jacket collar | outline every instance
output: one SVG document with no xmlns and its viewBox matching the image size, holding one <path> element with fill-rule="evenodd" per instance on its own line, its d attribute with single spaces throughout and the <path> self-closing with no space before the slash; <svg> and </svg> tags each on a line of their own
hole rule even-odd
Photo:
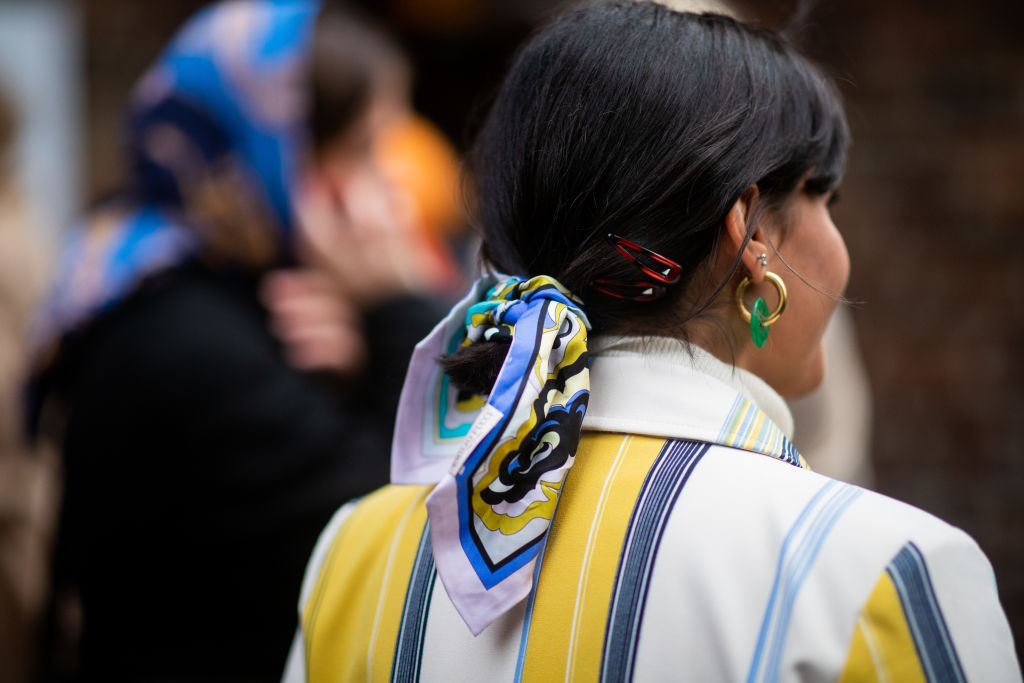
<svg viewBox="0 0 1024 683">
<path fill-rule="evenodd" d="M 591 354 L 591 395 L 583 425 L 586 430 L 636 433 L 667 438 L 703 441 L 760 453 L 803 466 L 807 465 L 791 443 L 793 418 L 784 400 L 762 380 L 751 373 L 724 363 L 705 350 L 677 339 L 661 337 L 595 337 L 588 342 Z"/>
</svg>

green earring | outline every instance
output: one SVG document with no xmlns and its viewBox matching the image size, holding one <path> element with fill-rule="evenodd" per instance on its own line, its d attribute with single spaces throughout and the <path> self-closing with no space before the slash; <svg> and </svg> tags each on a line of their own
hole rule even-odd
<svg viewBox="0 0 1024 683">
<path fill-rule="evenodd" d="M 751 334 L 754 343 L 757 348 L 762 348 L 765 344 L 767 340 L 769 332 L 769 327 L 763 324 L 768 317 L 769 313 L 768 305 L 764 299 L 759 297 L 754 302 L 751 312 L 750 326 Z"/>
<path fill-rule="evenodd" d="M 786 306 L 788 294 L 785 284 L 779 276 L 767 270 L 764 277 L 776 288 L 779 298 L 778 308 L 773 312 L 769 311 L 766 301 L 760 297 L 755 300 L 752 312 L 746 308 L 743 298 L 747 289 L 752 283 L 749 277 L 745 278 L 737 288 L 735 299 L 742 316 L 750 323 L 751 335 L 756 348 L 762 348 L 767 340 L 770 326 L 780 318 Z"/>
</svg>

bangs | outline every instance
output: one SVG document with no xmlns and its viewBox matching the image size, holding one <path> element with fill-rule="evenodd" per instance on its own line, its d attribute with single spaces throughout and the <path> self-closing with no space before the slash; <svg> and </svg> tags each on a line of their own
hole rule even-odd
<svg viewBox="0 0 1024 683">
<path fill-rule="evenodd" d="M 815 118 L 822 122 L 811 138 L 813 142 L 811 152 L 808 156 L 812 162 L 806 171 L 810 173 L 803 184 L 807 191 L 817 194 L 824 194 L 835 190 L 841 182 L 845 170 L 847 151 L 850 141 L 850 134 L 840 98 L 831 82 L 822 81 L 819 75 L 818 84 L 820 89 L 819 96 L 810 102 L 817 110 Z"/>
<path fill-rule="evenodd" d="M 850 142 L 850 133 L 838 90 L 812 64 L 802 60 L 793 64 L 794 68 L 780 84 L 783 90 L 775 104 L 779 107 L 777 139 L 788 141 L 772 169 L 757 182 L 760 190 L 769 197 L 779 199 L 793 190 L 803 181 L 804 190 L 814 194 L 823 194 L 835 190 L 841 182 L 845 170 L 847 150 Z"/>
</svg>

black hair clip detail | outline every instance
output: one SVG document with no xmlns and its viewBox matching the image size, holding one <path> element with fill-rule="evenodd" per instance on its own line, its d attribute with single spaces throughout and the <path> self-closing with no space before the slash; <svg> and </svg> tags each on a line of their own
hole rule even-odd
<svg viewBox="0 0 1024 683">
<path fill-rule="evenodd" d="M 595 280 L 593 284 L 595 290 L 612 297 L 642 302 L 657 300 L 667 291 L 667 286 L 674 285 L 680 280 L 682 268 L 680 264 L 672 260 L 613 233 L 608 233 L 607 238 L 610 244 L 624 257 L 639 268 L 651 281 L 626 282 L 603 278 Z"/>
</svg>

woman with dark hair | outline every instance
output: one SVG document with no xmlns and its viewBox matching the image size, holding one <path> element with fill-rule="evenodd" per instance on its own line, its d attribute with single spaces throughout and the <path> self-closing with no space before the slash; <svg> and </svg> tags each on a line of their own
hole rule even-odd
<svg viewBox="0 0 1024 683">
<path fill-rule="evenodd" d="M 908 505 L 811 473 L 789 440 L 793 424 L 782 397 L 803 394 L 821 382 L 821 333 L 848 280 L 849 257 L 827 210 L 843 170 L 849 132 L 830 81 L 781 38 L 722 16 L 679 13 L 654 3 L 622 2 L 578 8 L 541 31 L 518 54 L 480 135 L 473 164 L 487 276 L 415 352 L 399 409 L 390 486 L 340 510 L 317 544 L 300 597 L 301 627 L 288 667 L 289 680 L 901 680 L 1019 680 L 1013 644 L 986 558 L 966 534 Z"/>
<path fill-rule="evenodd" d="M 59 281 L 39 331 L 41 358 L 36 381 L 38 431 L 56 434 L 62 446 L 67 481 L 56 558 L 58 614 L 69 593 L 81 600 L 80 677 L 92 680 L 277 680 L 292 636 L 289 622 L 305 565 L 318 533 L 339 505 L 384 483 L 398 389 L 414 343 L 444 314 L 420 300 L 386 301 L 416 281 L 416 273 L 390 268 L 387 247 L 367 241 L 395 228 L 403 213 L 371 159 L 377 133 L 404 112 L 408 74 L 403 58 L 387 40 L 349 11 L 309 0 L 244 0 L 210 5 L 181 30 L 134 91 L 128 118 L 131 183 L 125 192 L 96 207 L 71 233 Z M 319 248 L 346 244 L 349 270 L 332 269 L 334 255 Z M 326 367 L 339 371 L 331 375 L 304 371 Z M 374 371 L 358 375 L 363 362 Z"/>
</svg>

